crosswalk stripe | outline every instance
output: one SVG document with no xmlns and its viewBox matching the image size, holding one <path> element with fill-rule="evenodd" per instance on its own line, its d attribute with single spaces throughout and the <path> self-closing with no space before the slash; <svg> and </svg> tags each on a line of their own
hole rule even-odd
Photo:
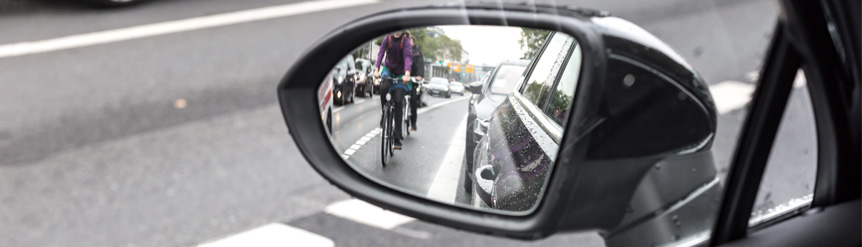
<svg viewBox="0 0 862 247">
<path fill-rule="evenodd" d="M 278 223 L 272 223 L 243 232 L 210 242 L 198 245 L 198 247 L 240 247 L 253 246 L 257 247 L 296 246 L 321 247 L 331 247 L 335 246 L 334 242 L 330 239 L 304 230 L 287 225 Z"/>
<path fill-rule="evenodd" d="M 324 211 L 329 214 L 353 221 L 387 230 L 392 229 L 402 224 L 413 221 L 416 219 L 392 212 L 391 212 L 357 199 L 351 199 L 334 203 L 326 207 Z"/>
</svg>

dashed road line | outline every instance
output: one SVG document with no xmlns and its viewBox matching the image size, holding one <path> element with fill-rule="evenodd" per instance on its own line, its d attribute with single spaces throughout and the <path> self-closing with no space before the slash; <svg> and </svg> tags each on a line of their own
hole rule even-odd
<svg viewBox="0 0 862 247">
<path fill-rule="evenodd" d="M 331 247 L 335 246 L 334 240 L 309 232 L 305 230 L 278 223 L 272 223 L 217 240 L 199 245 L 197 247 L 236 247 L 255 246 L 259 247 L 276 246 L 299 246 L 322 247 Z"/>
<path fill-rule="evenodd" d="M 346 160 L 348 159 L 370 140 L 382 132 L 382 129 L 378 127 L 372 130 L 367 133 L 362 137 L 356 141 L 347 149 L 341 154 L 341 157 Z M 417 114 L 422 114 L 429 111 L 445 105 L 466 99 L 466 96 L 461 98 L 449 100 L 432 105 L 417 111 Z M 343 107 L 336 110 L 339 111 L 343 109 Z M 334 109 L 333 112 L 337 112 Z"/>
<path fill-rule="evenodd" d="M 221 26 L 244 23 L 316 12 L 376 3 L 379 0 L 320 0 L 280 5 L 191 18 L 129 27 L 89 33 L 73 35 L 45 40 L 14 43 L 0 46 L 0 58 L 27 55 L 67 49 L 110 43 L 155 36 L 196 30 Z"/>
</svg>

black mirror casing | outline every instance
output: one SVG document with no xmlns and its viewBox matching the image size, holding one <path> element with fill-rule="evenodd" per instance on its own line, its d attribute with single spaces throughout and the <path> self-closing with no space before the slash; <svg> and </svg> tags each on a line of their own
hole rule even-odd
<svg viewBox="0 0 862 247">
<path fill-rule="evenodd" d="M 422 220 L 475 232 L 525 239 L 543 238 L 557 231 L 575 231 L 598 230 L 605 235 L 619 233 L 621 222 L 644 222 L 642 218 L 631 219 L 630 202 L 637 201 L 636 190 L 652 178 L 671 175 L 650 173 L 649 168 L 660 162 L 680 165 L 678 154 L 664 151 L 628 159 L 615 156 L 597 156 L 602 146 L 613 145 L 606 137 L 626 125 L 621 114 L 632 111 L 637 101 L 627 102 L 633 105 L 610 105 L 606 98 L 618 92 L 606 82 L 609 58 L 622 55 L 646 56 L 643 65 L 667 68 L 658 70 L 674 81 L 672 88 L 677 88 L 703 110 L 697 117 L 705 118 L 703 131 L 709 134 L 700 145 L 689 149 L 691 155 L 681 155 L 704 163 L 696 165 L 703 177 L 716 178 L 709 149 L 715 128 L 715 110 L 705 84 L 690 67 L 663 54 L 668 51 L 653 48 L 654 37 L 607 36 L 621 30 L 596 23 L 596 19 L 609 18 L 606 13 L 581 9 L 518 5 L 478 5 L 474 6 L 442 6 L 393 10 L 361 18 L 331 32 L 295 62 L 277 88 L 280 104 L 289 130 L 299 149 L 315 170 L 336 186 L 357 198 L 392 211 Z M 362 42 L 396 30 L 432 25 L 500 25 L 543 29 L 563 32 L 577 39 L 582 51 L 582 65 L 574 103 L 556 161 L 543 197 L 535 210 L 523 216 L 504 212 L 483 212 L 461 206 L 448 205 L 413 196 L 377 183 L 353 170 L 332 146 L 324 125 L 320 122 L 315 91 L 330 68 Z M 639 167 L 612 174 L 620 169 L 615 167 L 630 164 Z M 653 90 L 644 97 L 661 97 L 661 90 Z M 615 179 L 601 180 L 596 177 L 613 174 Z M 703 179 L 688 182 L 700 187 Z M 614 191 L 614 196 L 598 194 Z M 610 47 L 624 51 L 614 53 Z M 676 140 L 659 140 L 656 142 L 672 142 Z M 350 39 L 357 43 L 345 43 Z M 679 199 L 669 195 L 670 200 Z M 680 146 L 672 143 L 666 146 Z"/>
</svg>

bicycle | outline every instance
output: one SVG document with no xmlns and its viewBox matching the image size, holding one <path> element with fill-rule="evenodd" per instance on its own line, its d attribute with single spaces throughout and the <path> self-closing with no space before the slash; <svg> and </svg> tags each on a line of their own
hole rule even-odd
<svg viewBox="0 0 862 247">
<path fill-rule="evenodd" d="M 394 155 L 394 150 L 401 150 L 399 149 L 395 149 L 394 144 L 395 139 L 394 130 L 395 119 L 394 118 L 394 104 L 392 97 L 391 90 L 385 92 L 386 102 L 383 106 L 383 116 L 384 122 L 381 134 L 381 159 L 383 167 L 385 167 L 390 157 Z M 406 135 L 410 136 L 409 115 L 410 98 L 409 94 L 405 94 L 404 100 L 402 105 L 403 109 L 402 119 L 404 125 L 402 129 L 406 131 Z M 401 81 L 396 78 L 387 77 L 382 79 L 389 82 L 391 86 L 393 83 L 401 83 Z"/>
</svg>

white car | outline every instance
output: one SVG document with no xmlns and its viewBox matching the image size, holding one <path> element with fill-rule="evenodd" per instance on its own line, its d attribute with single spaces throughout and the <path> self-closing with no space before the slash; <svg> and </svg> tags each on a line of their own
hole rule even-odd
<svg viewBox="0 0 862 247">
<path fill-rule="evenodd" d="M 460 95 L 464 95 L 464 93 L 465 87 L 459 82 L 451 82 L 449 87 L 451 92 L 452 93 L 456 93 Z"/>
</svg>

